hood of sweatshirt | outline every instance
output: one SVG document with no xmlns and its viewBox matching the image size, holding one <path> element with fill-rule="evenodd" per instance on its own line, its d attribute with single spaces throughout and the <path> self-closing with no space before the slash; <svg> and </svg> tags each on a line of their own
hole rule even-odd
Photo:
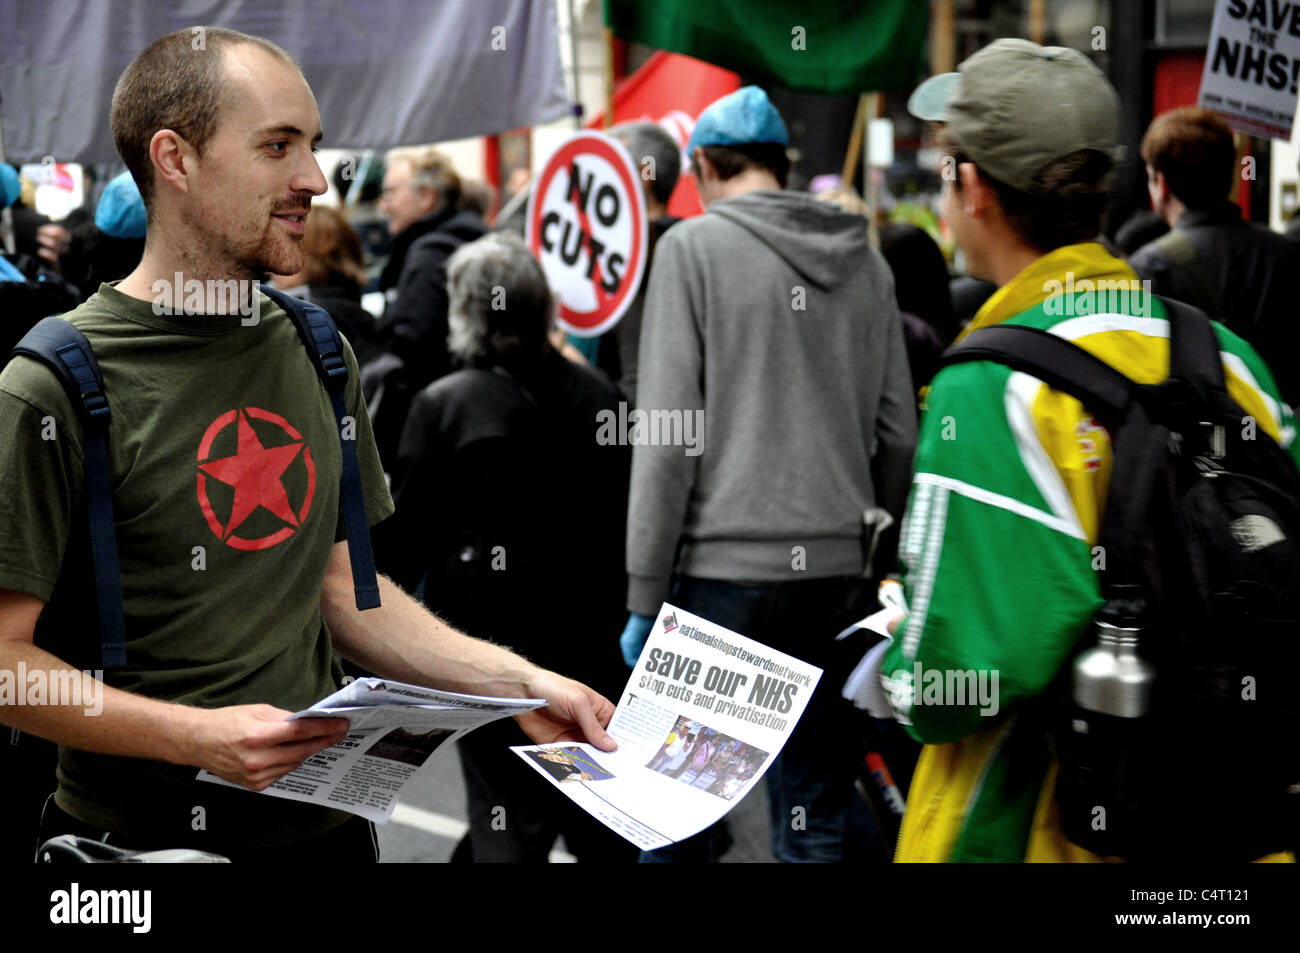
<svg viewBox="0 0 1300 953">
<path fill-rule="evenodd" d="M 863 267 L 869 252 L 867 221 L 863 216 L 844 211 L 832 203 L 818 200 L 805 193 L 789 191 L 757 190 L 711 203 L 707 210 L 744 228 L 765 244 L 813 286 L 823 290 L 834 289 Z"/>
</svg>

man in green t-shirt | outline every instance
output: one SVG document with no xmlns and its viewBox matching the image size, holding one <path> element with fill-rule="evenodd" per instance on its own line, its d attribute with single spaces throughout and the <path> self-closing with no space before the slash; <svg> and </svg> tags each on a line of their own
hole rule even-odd
<svg viewBox="0 0 1300 953">
<path fill-rule="evenodd" d="M 148 241 L 139 268 L 67 316 L 90 340 L 103 372 L 113 412 L 108 442 L 127 641 L 127 665 L 106 672 L 91 705 L 61 699 L 0 709 L 4 724 L 60 744 L 58 787 L 41 832 L 111 832 L 112 843 L 142 847 L 194 846 L 243 859 L 373 856 L 370 826 L 343 813 L 195 781 L 196 767 L 259 791 L 347 732 L 344 720 L 284 720 L 339 685 L 337 654 L 385 677 L 485 695 L 546 698 L 550 705 L 518 720 L 535 741 L 588 740 L 606 750 L 614 745 L 603 729 L 614 707 L 591 689 L 447 627 L 383 576 L 380 609 L 356 610 L 339 494 L 341 451 L 331 404 L 289 317 L 255 289 L 261 275 L 294 273 L 302 267 L 303 216 L 327 186 L 312 152 L 322 133 L 314 97 L 293 60 L 273 43 L 230 31 L 205 28 L 172 33 L 151 45 L 125 70 L 112 99 L 113 137 L 149 209 Z M 14 358 L 0 375 L 0 672 L 56 675 L 94 664 L 93 584 L 84 569 L 85 527 L 81 428 L 72 404 L 51 372 L 28 358 Z M 349 406 L 372 526 L 394 512 L 358 386 L 356 360 L 347 348 Z"/>
</svg>

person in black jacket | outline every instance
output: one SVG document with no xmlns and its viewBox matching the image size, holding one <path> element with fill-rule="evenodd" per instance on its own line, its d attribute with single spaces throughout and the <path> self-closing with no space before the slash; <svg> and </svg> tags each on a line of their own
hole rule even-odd
<svg viewBox="0 0 1300 953">
<path fill-rule="evenodd" d="M 448 157 L 433 148 L 395 150 L 389 157 L 379 207 L 388 217 L 394 240 L 391 255 L 380 277 L 380 287 L 388 300 L 379 329 L 391 351 L 403 360 L 415 386 L 422 386 L 453 370 L 446 344 L 447 324 L 446 262 L 457 247 L 484 234 L 488 230 L 481 216 L 472 210 L 458 210 L 461 183 Z"/>
<path fill-rule="evenodd" d="M 447 347 L 446 261 L 458 247 L 485 234 L 487 226 L 475 211 L 458 209 L 461 187 L 458 175 L 445 155 L 432 148 L 397 149 L 389 154 L 379 206 L 389 220 L 389 228 L 394 237 L 390 256 L 378 282 L 386 298 L 385 312 L 376 329 L 384 352 L 361 367 L 363 386 L 384 470 L 391 472 L 412 394 L 454 369 Z"/>
<path fill-rule="evenodd" d="M 1294 407 L 1300 399 L 1300 324 L 1297 320 L 1292 283 L 1300 272 L 1300 245 L 1259 225 L 1243 221 L 1240 209 L 1228 199 L 1238 167 L 1231 131 L 1212 111 L 1185 106 L 1162 114 L 1151 123 L 1140 148 L 1148 172 L 1148 188 L 1154 210 L 1171 226 L 1171 232 L 1136 251 L 1128 260 L 1141 279 L 1151 281 L 1150 291 L 1199 306 L 1251 344 L 1267 362 L 1284 399 Z"/>
<path fill-rule="evenodd" d="M 423 602 L 439 616 L 493 642 L 513 646 L 532 660 L 554 659 L 586 674 L 615 698 L 627 677 L 617 647 L 603 635 L 623 617 L 624 539 L 631 448 L 597 444 L 597 418 L 602 411 L 617 412 L 620 395 L 600 371 L 565 360 L 548 341 L 554 304 L 541 267 L 518 237 L 496 232 L 460 248 L 448 261 L 449 351 L 464 367 L 432 383 L 413 398 L 392 483 L 399 518 L 376 529 L 376 562 L 410 591 L 422 587 Z M 468 791 L 470 832 L 453 859 L 502 862 L 543 861 L 561 829 L 569 849 L 581 859 L 634 860 L 638 852 L 545 785 L 507 746 L 528 743 L 514 724 L 493 722 L 458 743 Z M 494 809 L 506 808 L 506 828 L 500 829 Z"/>
</svg>

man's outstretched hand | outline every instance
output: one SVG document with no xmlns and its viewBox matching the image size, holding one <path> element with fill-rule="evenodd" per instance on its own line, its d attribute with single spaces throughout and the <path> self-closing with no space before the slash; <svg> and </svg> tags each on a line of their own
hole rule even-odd
<svg viewBox="0 0 1300 953">
<path fill-rule="evenodd" d="M 529 697 L 546 698 L 549 706 L 516 716 L 521 728 L 537 744 L 559 742 L 587 742 L 604 751 L 614 751 L 618 745 L 605 730 L 615 707 L 608 699 L 581 683 L 539 668 L 526 687 Z"/>
</svg>

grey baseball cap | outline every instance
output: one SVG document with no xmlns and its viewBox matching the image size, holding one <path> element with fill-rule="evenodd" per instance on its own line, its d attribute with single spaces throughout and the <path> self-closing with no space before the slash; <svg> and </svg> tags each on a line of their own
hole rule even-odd
<svg viewBox="0 0 1300 953">
<path fill-rule="evenodd" d="M 907 109 L 920 119 L 945 123 L 947 135 L 970 159 L 993 178 L 1021 191 L 1034 192 L 1034 178 L 1048 163 L 1079 150 L 1092 149 L 1116 158 L 1120 107 L 1118 95 L 1104 75 L 1084 54 L 1070 48 L 1041 46 L 1026 40 L 1009 38 L 994 41 L 961 63 L 957 72 L 935 75 L 921 84 L 910 96 Z"/>
</svg>

